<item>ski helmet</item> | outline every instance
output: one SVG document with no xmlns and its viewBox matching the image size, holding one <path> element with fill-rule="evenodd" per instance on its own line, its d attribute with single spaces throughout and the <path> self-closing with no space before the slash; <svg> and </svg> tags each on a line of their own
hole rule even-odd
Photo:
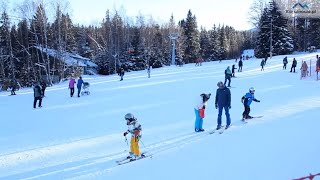
<svg viewBox="0 0 320 180">
<path fill-rule="evenodd" d="M 250 93 L 253 94 L 254 94 L 255 90 L 252 86 L 249 90 Z"/>
<path fill-rule="evenodd" d="M 126 121 L 127 120 L 131 120 L 129 121 L 135 120 L 135 116 L 134 118 L 133 114 L 129 113 L 128 112 L 125 116 Z"/>
</svg>

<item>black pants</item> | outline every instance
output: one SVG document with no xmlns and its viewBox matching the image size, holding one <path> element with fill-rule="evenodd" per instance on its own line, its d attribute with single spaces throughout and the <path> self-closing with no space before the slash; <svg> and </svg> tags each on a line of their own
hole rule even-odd
<svg viewBox="0 0 320 180">
<path fill-rule="evenodd" d="M 70 88 L 70 96 L 73 97 L 74 92 L 74 88 Z"/>
<path fill-rule="evenodd" d="M 228 83 L 228 87 L 230 87 L 231 79 L 231 77 L 227 77 L 229 78 L 225 78 L 224 86 L 225 84 L 226 86 L 227 79 L 229 82 Z"/>
<path fill-rule="evenodd" d="M 243 113 L 243 118 L 246 119 L 250 117 L 249 115 L 250 111 L 250 106 L 246 105 L 244 105 L 244 109 L 245 109 Z"/>
<path fill-rule="evenodd" d="M 34 97 L 34 100 L 33 107 L 36 108 L 36 104 L 39 99 L 38 107 L 41 107 L 42 99 L 42 97 Z"/>
<path fill-rule="evenodd" d="M 16 89 L 12 88 L 11 93 L 11 95 L 16 95 L 15 90 Z"/>
<path fill-rule="evenodd" d="M 42 93 L 44 97 L 45 95 L 45 88 L 42 88 Z"/>
<path fill-rule="evenodd" d="M 283 69 L 286 69 L 286 65 L 288 64 L 284 64 L 283 67 Z"/>
<path fill-rule="evenodd" d="M 291 69 L 290 73 L 291 72 L 292 72 L 292 68 L 294 71 L 293 72 L 295 72 L 295 66 L 292 66 Z"/>
<path fill-rule="evenodd" d="M 242 72 L 242 66 L 239 66 L 238 72 Z"/>
</svg>

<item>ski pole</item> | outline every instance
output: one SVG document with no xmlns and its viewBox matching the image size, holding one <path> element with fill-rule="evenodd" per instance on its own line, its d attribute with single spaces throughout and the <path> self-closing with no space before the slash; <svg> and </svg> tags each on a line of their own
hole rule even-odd
<svg viewBox="0 0 320 180">
<path fill-rule="evenodd" d="M 142 141 L 141 142 L 141 138 L 140 141 L 144 147 L 145 149 L 146 147 Z"/>
<path fill-rule="evenodd" d="M 125 137 L 125 141 L 127 145 L 128 146 L 129 146 L 128 141 L 126 135 Z"/>
</svg>

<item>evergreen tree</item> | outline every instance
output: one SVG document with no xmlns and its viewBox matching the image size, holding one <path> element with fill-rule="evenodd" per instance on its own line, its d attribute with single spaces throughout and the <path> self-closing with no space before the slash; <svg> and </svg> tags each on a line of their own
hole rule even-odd
<svg viewBox="0 0 320 180">
<path fill-rule="evenodd" d="M 185 63 L 191 63 L 195 62 L 195 61 L 199 55 L 200 44 L 199 41 L 199 33 L 197 29 L 197 23 L 196 18 L 193 14 L 192 16 L 191 10 L 189 10 L 187 16 L 186 20 L 181 21 L 181 23 L 180 24 L 183 29 L 184 43 L 183 42 L 184 49 L 184 53 L 183 58 Z"/>
<path fill-rule="evenodd" d="M 210 35 L 209 34 L 210 38 L 210 42 L 209 46 L 210 54 L 210 59 L 213 60 L 218 60 L 219 58 L 219 34 L 218 34 L 216 26 L 214 25 L 212 30 L 209 31 Z"/>
<path fill-rule="evenodd" d="M 318 18 L 312 18 L 314 19 L 310 19 L 310 24 L 308 30 L 308 35 L 310 38 L 310 44 L 311 46 L 315 46 L 318 50 L 320 47 L 320 19 Z"/>
<path fill-rule="evenodd" d="M 259 58 L 263 58 L 267 56 L 270 51 L 270 35 L 271 31 L 270 30 L 271 26 L 271 22 L 269 20 L 269 12 L 267 6 L 264 10 L 260 19 L 258 32 L 255 50 L 255 57 Z"/>
<path fill-rule="evenodd" d="M 212 50 L 210 48 L 210 41 L 208 33 L 205 29 L 201 27 L 200 36 L 200 50 L 199 52 L 202 58 L 206 59 L 210 58 L 211 54 L 212 54 Z"/>
<path fill-rule="evenodd" d="M 272 23 L 272 44 L 273 50 L 272 48 L 272 53 L 276 55 L 282 55 L 292 53 L 294 49 L 293 40 L 291 34 L 289 33 L 287 24 L 288 20 L 282 15 L 277 3 L 274 0 L 270 2 L 270 6 L 269 10 L 270 16 Z"/>
</svg>

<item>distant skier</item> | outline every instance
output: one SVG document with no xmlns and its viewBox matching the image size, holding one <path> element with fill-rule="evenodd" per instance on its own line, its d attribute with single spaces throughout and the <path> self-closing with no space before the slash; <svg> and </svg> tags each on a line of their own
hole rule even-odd
<svg viewBox="0 0 320 180">
<path fill-rule="evenodd" d="M 265 63 L 264 61 L 265 65 L 267 62 L 268 56 L 266 55 L 264 59 Z"/>
<path fill-rule="evenodd" d="M 238 69 L 234 66 L 236 65 L 234 63 L 232 66 L 232 77 L 235 77 L 235 69 Z"/>
<path fill-rule="evenodd" d="M 201 132 L 205 130 L 202 128 L 204 115 L 205 110 L 207 103 L 207 102 L 210 98 L 211 94 L 210 93 L 208 94 L 202 93 L 200 96 L 199 100 L 196 105 L 194 109 L 196 118 L 195 123 L 195 132 Z"/>
<path fill-rule="evenodd" d="M 318 74 L 320 71 L 320 56 L 319 58 L 317 54 L 316 59 L 317 57 L 316 66 L 317 78 L 318 80 Z"/>
<path fill-rule="evenodd" d="M 230 126 L 231 122 L 229 111 L 231 108 L 231 92 L 221 81 L 217 83 L 218 88 L 216 92 L 215 103 L 215 108 L 218 109 L 217 127 L 216 130 L 219 130 L 221 127 L 222 123 L 221 118 L 223 109 L 225 110 L 226 120 L 226 129 Z"/>
<path fill-rule="evenodd" d="M 294 57 L 292 64 L 291 71 L 289 72 L 292 72 L 292 69 L 295 74 L 295 69 L 297 65 L 297 62 L 295 58 Z"/>
<path fill-rule="evenodd" d="M 124 134 L 125 138 L 128 133 L 132 134 L 131 135 L 130 148 L 129 156 L 126 158 L 131 159 L 136 159 L 144 156 L 144 155 L 140 153 L 139 142 L 139 141 L 141 138 L 141 130 L 142 130 L 141 126 L 138 122 L 136 118 L 131 113 L 127 113 L 125 116 L 125 120 L 127 121 L 128 130 L 124 132 L 123 136 Z"/>
<path fill-rule="evenodd" d="M 261 68 L 261 71 L 264 71 L 265 61 L 266 60 L 262 59 L 260 64 Z"/>
<path fill-rule="evenodd" d="M 149 78 L 150 78 L 152 66 L 149 65 L 147 69 L 148 77 Z"/>
<path fill-rule="evenodd" d="M 71 77 L 69 82 L 70 96 L 71 97 L 73 97 L 74 91 L 74 85 L 76 82 L 74 78 L 72 77 Z"/>
<path fill-rule="evenodd" d="M 121 77 L 120 81 L 122 81 L 124 76 L 125 72 L 123 68 L 121 68 L 120 71 L 120 77 Z"/>
<path fill-rule="evenodd" d="M 82 86 L 84 82 L 82 79 L 82 77 L 80 76 L 77 82 L 78 96 L 79 98 L 80 96 L 80 94 Z"/>
<path fill-rule="evenodd" d="M 240 59 L 238 63 L 238 72 L 242 72 L 243 62 L 241 58 Z"/>
<path fill-rule="evenodd" d="M 250 111 L 250 106 L 252 102 L 252 101 L 259 102 L 260 102 L 259 100 L 255 99 L 254 95 L 255 91 L 255 90 L 252 86 L 249 90 L 249 92 L 244 95 L 241 100 L 242 104 L 243 102 L 244 107 L 243 118 L 242 120 L 244 121 L 246 119 L 250 119 L 253 117 L 249 115 Z"/>
<path fill-rule="evenodd" d="M 225 80 L 224 84 L 225 86 L 228 79 L 228 87 L 232 87 L 230 86 L 232 73 L 230 69 L 230 67 L 229 65 L 225 71 Z"/>
<path fill-rule="evenodd" d="M 35 110 L 37 101 L 39 101 L 38 106 L 39 107 L 41 108 L 42 106 L 42 100 L 43 96 L 41 88 L 38 82 L 35 82 L 33 90 L 34 90 L 34 101 L 33 106 Z"/>
<path fill-rule="evenodd" d="M 11 95 L 16 95 L 15 90 L 16 90 L 17 82 L 14 78 L 11 82 Z"/>
<path fill-rule="evenodd" d="M 308 69 L 308 65 L 307 65 L 306 61 L 304 61 L 301 66 L 300 71 L 301 69 L 301 80 L 302 78 L 307 76 Z"/>
<path fill-rule="evenodd" d="M 283 59 L 283 69 L 286 69 L 288 63 L 287 56 Z"/>
</svg>

